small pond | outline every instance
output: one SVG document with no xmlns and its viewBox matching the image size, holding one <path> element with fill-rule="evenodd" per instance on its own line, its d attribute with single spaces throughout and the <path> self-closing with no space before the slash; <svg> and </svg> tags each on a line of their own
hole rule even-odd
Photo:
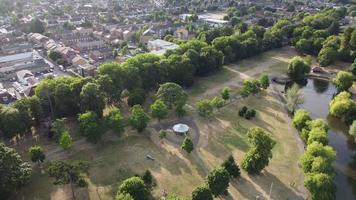
<svg viewBox="0 0 356 200">
<path fill-rule="evenodd" d="M 312 118 L 322 118 L 326 120 L 329 126 L 329 143 L 337 152 L 337 158 L 333 165 L 337 174 L 334 180 L 337 187 L 336 199 L 345 200 L 356 200 L 356 144 L 353 138 L 348 135 L 348 126 L 328 114 L 329 103 L 336 91 L 336 88 L 330 82 L 314 79 L 309 79 L 301 89 L 304 98 L 304 102 L 301 107 L 309 112 Z"/>
</svg>

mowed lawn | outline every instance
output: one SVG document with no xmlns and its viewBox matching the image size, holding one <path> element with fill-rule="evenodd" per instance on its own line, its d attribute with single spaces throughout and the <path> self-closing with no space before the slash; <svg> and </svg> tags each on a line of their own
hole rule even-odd
<svg viewBox="0 0 356 200">
<path fill-rule="evenodd" d="M 119 182 L 134 175 L 141 175 L 145 170 L 149 169 L 156 178 L 157 186 L 154 190 L 154 194 L 158 196 L 162 195 L 163 191 L 173 191 L 178 194 L 184 195 L 190 195 L 192 189 L 198 185 L 203 181 L 196 167 L 182 151 L 175 152 L 160 148 L 150 139 L 148 131 L 141 135 L 137 134 L 132 135 L 122 138 L 106 140 L 96 145 L 87 145 L 90 147 L 81 148 L 77 151 L 76 147 L 66 158 L 77 160 L 77 159 L 89 161 L 91 166 L 88 178 L 89 184 L 88 190 L 77 189 L 79 199 L 113 199 Z M 36 169 L 29 184 L 18 193 L 17 199 L 45 199 L 71 199 L 69 187 L 57 186 L 53 186 L 50 178 Z M 156 161 L 149 160 L 145 157 L 148 155 L 152 156 Z"/>
<path fill-rule="evenodd" d="M 302 171 L 298 165 L 299 158 L 303 152 L 303 147 L 298 143 L 295 130 L 291 126 L 289 118 L 276 98 L 267 92 L 256 96 L 251 96 L 243 100 L 239 100 L 235 103 L 230 104 L 216 113 L 214 118 L 209 120 L 201 120 L 199 125 L 207 140 L 206 144 L 202 146 L 200 150 L 201 157 L 205 159 L 206 164 L 213 168 L 223 161 L 228 155 L 232 155 L 239 163 L 249 148 L 247 133 L 248 129 L 252 127 L 262 127 L 270 133 L 277 143 L 273 150 L 273 157 L 269 166 L 265 169 L 261 175 L 250 176 L 243 171 L 241 179 L 233 180 L 229 190 L 234 199 L 255 199 L 258 195 L 267 198 L 270 190 L 271 184 L 273 184 L 271 195 L 273 199 L 303 199 L 304 188 L 303 187 L 303 175 Z M 238 116 L 238 112 L 244 105 L 251 109 L 255 109 L 257 113 L 256 119 L 248 120 Z"/>
<path fill-rule="evenodd" d="M 277 99 L 268 92 L 258 96 L 252 96 L 244 100 L 238 100 L 221 109 L 212 119 L 203 119 L 197 115 L 194 108 L 196 101 L 202 98 L 210 98 L 217 95 L 223 87 L 229 86 L 235 95 L 246 77 L 256 77 L 263 73 L 276 74 L 285 73 L 289 59 L 296 54 L 293 49 L 288 47 L 277 50 L 270 51 L 253 58 L 248 59 L 226 66 L 215 74 L 202 78 L 197 79 L 193 87 L 186 90 L 189 95 L 188 104 L 192 106 L 188 113 L 200 129 L 200 137 L 199 142 L 196 146 L 196 154 L 189 155 L 182 151 L 180 147 L 157 139 L 155 130 L 149 129 L 144 133 L 137 134 L 129 130 L 122 138 L 105 136 L 104 141 L 94 145 L 82 142 L 69 153 L 63 152 L 58 148 L 60 156 L 57 158 L 79 159 L 88 160 L 91 164 L 90 173 L 88 177 L 89 189 L 77 189 L 77 195 L 82 199 L 113 199 L 119 182 L 128 177 L 138 174 L 142 174 L 145 170 L 149 169 L 155 177 L 157 184 L 153 191 L 155 196 L 161 196 L 164 192 L 173 193 L 189 198 L 193 189 L 204 182 L 206 174 L 206 168 L 212 169 L 220 165 L 228 155 L 233 154 L 235 158 L 239 162 L 249 147 L 247 140 L 246 132 L 249 128 L 257 126 L 262 127 L 269 131 L 277 142 L 273 152 L 273 159 L 261 176 L 248 176 L 242 169 L 242 179 L 233 180 L 229 191 L 232 199 L 255 199 L 258 194 L 267 198 L 272 184 L 272 199 L 300 199 L 300 192 L 304 192 L 302 172 L 298 166 L 298 160 L 302 152 L 298 144 L 289 120 Z M 71 194 L 68 186 L 53 186 L 50 178 L 37 169 L 29 184 L 19 192 L 16 199 L 71 199 Z M 238 110 L 244 105 L 257 110 L 257 117 L 249 121 L 238 117 Z M 146 155 L 154 157 L 155 161 L 147 160 Z M 201 165 L 205 165 L 204 170 Z"/>
</svg>

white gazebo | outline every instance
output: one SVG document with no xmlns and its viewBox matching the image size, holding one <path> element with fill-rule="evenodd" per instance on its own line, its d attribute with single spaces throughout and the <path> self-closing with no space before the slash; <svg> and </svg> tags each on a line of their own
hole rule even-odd
<svg viewBox="0 0 356 200">
<path fill-rule="evenodd" d="M 173 127 L 173 131 L 177 134 L 182 135 L 186 134 L 189 130 L 189 126 L 188 125 L 179 123 L 179 124 L 174 125 Z"/>
</svg>

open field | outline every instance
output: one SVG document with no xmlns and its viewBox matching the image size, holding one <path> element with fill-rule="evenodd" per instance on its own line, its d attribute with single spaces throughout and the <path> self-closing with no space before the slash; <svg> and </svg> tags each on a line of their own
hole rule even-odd
<svg viewBox="0 0 356 200">
<path fill-rule="evenodd" d="M 302 199 L 307 195 L 303 186 L 303 175 L 301 170 L 298 166 L 298 159 L 303 151 L 287 116 L 283 108 L 270 89 L 260 95 L 254 96 L 232 102 L 220 110 L 210 119 L 204 119 L 198 116 L 194 108 L 197 100 L 218 95 L 222 87 L 229 86 L 236 93 L 243 80 L 252 77 L 258 77 L 261 73 L 276 74 L 285 73 L 290 58 L 297 54 L 290 47 L 271 51 L 250 59 L 226 66 L 220 71 L 213 75 L 197 80 L 193 87 L 188 89 L 189 98 L 188 102 L 189 106 L 187 120 L 197 127 L 199 136 L 194 142 L 195 150 L 189 155 L 180 149 L 178 144 L 167 139 L 160 140 L 156 131 L 157 121 L 152 121 L 149 128 L 143 133 L 138 134 L 129 129 L 120 138 L 112 134 L 106 134 L 101 142 L 97 145 L 89 144 L 83 139 L 77 140 L 72 151 L 68 153 L 60 149 L 57 145 L 42 138 L 37 142 L 44 145 L 49 160 L 61 158 L 89 160 L 91 164 L 90 175 L 88 176 L 89 188 L 77 190 L 77 195 L 82 199 L 112 199 L 115 194 L 118 183 L 125 178 L 137 174 L 142 174 L 146 169 L 150 169 L 156 180 L 157 184 L 153 192 L 156 197 L 161 196 L 164 192 L 173 193 L 189 198 L 192 190 L 203 182 L 208 171 L 220 165 L 224 159 L 232 153 L 238 163 L 249 148 L 246 132 L 249 128 L 257 126 L 262 127 L 269 131 L 277 142 L 270 165 L 258 176 L 249 176 L 242 169 L 242 178 L 231 181 L 229 195 L 224 199 L 255 199 L 258 195 L 267 199 L 272 185 L 271 195 L 273 199 Z M 15 199 L 56 199 L 71 199 L 69 187 L 53 186 L 50 179 L 37 168 L 29 185 L 18 193 Z M 244 105 L 257 111 L 257 117 L 249 121 L 238 116 L 238 110 Z M 178 122 L 183 119 L 171 118 L 162 122 Z M 27 147 L 36 142 L 33 140 L 25 142 Z M 155 161 L 147 160 L 146 155 L 154 157 Z M 76 130 L 74 122 L 72 130 Z M 22 154 L 28 155 L 23 149 Z"/>
</svg>

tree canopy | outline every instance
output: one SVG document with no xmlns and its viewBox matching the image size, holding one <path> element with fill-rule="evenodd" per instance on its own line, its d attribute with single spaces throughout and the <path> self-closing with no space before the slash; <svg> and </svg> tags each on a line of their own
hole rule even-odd
<svg viewBox="0 0 356 200">
<path fill-rule="evenodd" d="M 0 143 L 0 175 L 1 173 L 0 180 L 1 184 L 0 185 L 0 199 L 8 199 L 9 195 L 13 193 L 28 182 L 31 176 L 32 172 L 31 166 L 27 162 L 23 162 L 20 156 L 14 148 L 7 147 L 4 143 Z"/>
</svg>

